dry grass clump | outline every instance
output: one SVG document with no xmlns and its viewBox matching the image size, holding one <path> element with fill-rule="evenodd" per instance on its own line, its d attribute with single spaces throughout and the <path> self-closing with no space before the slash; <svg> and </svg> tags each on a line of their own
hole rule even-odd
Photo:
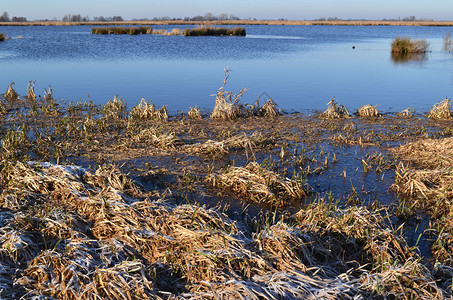
<svg viewBox="0 0 453 300">
<path fill-rule="evenodd" d="M 376 106 L 368 105 L 364 105 L 358 109 L 357 115 L 360 117 L 369 118 L 373 118 L 378 117 L 380 116 L 379 112 L 377 108 L 377 104 Z"/>
<path fill-rule="evenodd" d="M 34 91 L 34 87 L 35 83 L 34 81 L 29 81 L 28 87 L 27 90 L 27 96 L 28 100 L 32 100 L 33 101 L 37 99 L 36 95 Z"/>
<path fill-rule="evenodd" d="M 115 121 L 125 119 L 127 115 L 126 102 L 122 98 L 118 98 L 117 94 L 116 96 L 115 94 L 114 98 L 109 100 L 104 106 L 102 111 L 104 116 L 107 120 L 111 120 Z"/>
<path fill-rule="evenodd" d="M 452 119 L 451 104 L 451 99 L 447 98 L 441 101 L 440 101 L 431 108 L 431 110 L 427 113 L 427 117 L 431 119 L 440 120 L 448 120 Z"/>
<path fill-rule="evenodd" d="M 308 195 L 308 187 L 304 180 L 299 178 L 295 179 L 286 178 L 279 174 L 266 169 L 255 162 L 251 162 L 244 167 L 229 167 L 223 174 L 210 176 L 209 181 L 215 186 L 225 190 L 229 190 L 244 196 L 253 201 L 258 202 L 271 203 L 272 205 L 281 206 L 287 201 L 295 201 L 300 200 Z"/>
<path fill-rule="evenodd" d="M 281 109 L 278 109 L 278 107 L 276 103 L 270 98 L 271 99 L 268 99 L 262 107 L 258 109 L 257 115 L 260 116 L 268 118 L 275 118 L 282 114 Z"/>
<path fill-rule="evenodd" d="M 17 100 L 19 99 L 19 95 L 17 93 L 14 88 L 15 83 L 13 82 L 11 82 L 5 94 L 4 93 L 4 98 L 8 100 Z"/>
<path fill-rule="evenodd" d="M 245 91 L 243 88 L 238 94 L 234 95 L 232 91 L 225 91 L 225 87 L 229 76 L 229 70 L 230 69 L 226 68 L 222 86 L 217 93 L 216 96 L 215 106 L 210 116 L 211 119 L 232 120 L 239 118 L 241 115 L 241 107 L 239 104 L 240 99 Z"/>
<path fill-rule="evenodd" d="M 160 109 L 155 108 L 154 104 L 151 104 L 151 101 L 147 102 L 143 97 L 139 103 L 130 111 L 129 116 L 129 121 L 141 121 L 145 120 L 166 122 L 168 120 L 168 116 L 167 111 L 165 105 Z"/>
<path fill-rule="evenodd" d="M 258 100 L 254 105 L 243 105 L 239 103 L 245 89 L 241 89 L 239 93 L 234 95 L 232 91 L 225 91 L 225 87 L 229 76 L 229 70 L 227 66 L 225 73 L 222 87 L 220 87 L 216 95 L 216 99 L 215 106 L 210 116 L 211 119 L 230 120 L 234 120 L 241 117 L 259 116 L 263 117 L 274 118 L 282 114 L 281 109 L 278 109 L 277 105 L 270 97 L 260 109 Z"/>
<path fill-rule="evenodd" d="M 425 53 L 429 51 L 429 43 L 425 40 L 414 40 L 408 37 L 398 37 L 392 42 L 391 47 L 391 52 L 395 54 L 399 54 L 404 55 L 414 53 Z"/>
<path fill-rule="evenodd" d="M 194 107 L 190 107 L 190 108 L 188 112 L 188 117 L 191 119 L 197 120 L 198 119 L 202 119 L 201 110 L 196 106 Z"/>
<path fill-rule="evenodd" d="M 335 98 L 333 98 L 329 101 L 327 110 L 325 111 L 320 115 L 322 118 L 335 119 L 349 118 L 349 112 L 346 107 L 335 102 Z"/>
<path fill-rule="evenodd" d="M 253 158 L 254 157 L 253 148 L 255 144 L 251 138 L 244 133 L 241 133 L 221 141 L 217 141 L 209 140 L 203 143 L 193 145 L 189 145 L 187 148 L 194 153 L 200 153 L 206 155 L 210 155 L 216 157 L 222 157 L 226 155 L 230 154 L 230 149 L 244 149 L 248 152 L 249 150 Z"/>
<path fill-rule="evenodd" d="M 415 111 L 411 108 L 406 108 L 408 109 L 405 109 L 400 112 L 398 112 L 397 116 L 406 118 L 410 118 L 414 116 L 413 115 Z"/>
<path fill-rule="evenodd" d="M 392 152 L 402 159 L 416 164 L 416 166 L 428 169 L 438 170 L 444 168 L 448 168 L 453 165 L 453 138 L 449 137 L 450 138 L 434 139 L 424 139 L 402 145 L 396 148 L 391 149 Z"/>
</svg>

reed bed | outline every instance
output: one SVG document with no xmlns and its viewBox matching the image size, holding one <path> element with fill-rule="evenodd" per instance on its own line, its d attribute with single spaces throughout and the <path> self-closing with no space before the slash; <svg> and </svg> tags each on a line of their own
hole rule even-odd
<svg viewBox="0 0 453 300">
<path fill-rule="evenodd" d="M 201 26 L 196 28 L 190 29 L 188 28 L 183 31 L 184 36 L 246 36 L 246 31 L 244 27 L 237 27 L 231 28 L 219 27 L 205 26 Z"/>
<path fill-rule="evenodd" d="M 288 201 L 298 201 L 306 197 L 309 193 L 309 188 L 301 177 L 292 179 L 286 178 L 279 174 L 265 168 L 255 162 L 251 162 L 244 167 L 230 167 L 222 174 L 210 176 L 209 180 L 213 186 L 221 188 L 223 190 L 230 190 L 253 201 L 258 202 L 269 203 L 276 206 L 282 206 Z"/>
<path fill-rule="evenodd" d="M 333 98 L 329 101 L 327 110 L 323 112 L 320 116 L 323 118 L 332 119 L 337 119 L 350 118 L 348 109 L 344 106 L 340 104 L 338 104 L 335 100 L 335 98 Z"/>
<path fill-rule="evenodd" d="M 438 120 L 451 120 L 452 118 L 451 106 L 452 100 L 449 98 L 445 98 L 444 100 L 440 101 L 432 107 L 430 111 L 428 112 L 426 116 L 431 119 Z"/>
<path fill-rule="evenodd" d="M 108 35 L 109 34 L 117 34 L 138 35 L 145 34 L 149 35 L 149 34 L 169 36 L 178 36 L 182 35 L 181 29 L 177 28 L 172 29 L 172 31 L 165 30 L 161 29 L 154 29 L 149 26 L 144 27 L 92 27 L 92 34 Z"/>
<path fill-rule="evenodd" d="M 391 52 L 395 54 L 400 54 L 402 55 L 418 53 L 425 53 L 429 51 L 429 43 L 425 40 L 414 40 L 408 37 L 398 37 L 392 42 L 391 47 Z"/>
<path fill-rule="evenodd" d="M 92 29 L 92 34 L 99 34 L 103 35 L 112 34 L 126 34 L 131 35 L 148 34 L 152 34 L 152 28 L 148 26 L 144 27 L 100 27 L 102 28 L 94 27 Z"/>
<path fill-rule="evenodd" d="M 377 108 L 377 104 L 376 106 L 368 105 L 364 105 L 358 109 L 357 116 L 365 118 L 375 118 L 380 116 L 380 114 Z"/>
</svg>

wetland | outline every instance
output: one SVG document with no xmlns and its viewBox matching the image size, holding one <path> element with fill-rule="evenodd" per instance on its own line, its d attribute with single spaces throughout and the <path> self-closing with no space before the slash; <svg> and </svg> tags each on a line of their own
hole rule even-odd
<svg viewBox="0 0 453 300">
<path fill-rule="evenodd" d="M 453 121 L 450 98 L 452 53 L 440 49 L 448 27 L 372 27 L 302 26 L 246 26 L 247 37 L 192 37 L 153 35 L 100 36 L 91 34 L 91 27 L 6 27 L 1 30 L 11 38 L 0 43 L 0 83 L 5 90 L 0 97 L 0 297 L 13 299 L 43 297 L 58 299 L 297 299 L 304 298 L 413 299 L 451 299 L 453 292 L 453 173 Z M 431 48 L 421 59 L 392 59 L 390 43 L 397 35 L 428 39 Z M 173 30 L 163 25 L 155 30 Z"/>
</svg>

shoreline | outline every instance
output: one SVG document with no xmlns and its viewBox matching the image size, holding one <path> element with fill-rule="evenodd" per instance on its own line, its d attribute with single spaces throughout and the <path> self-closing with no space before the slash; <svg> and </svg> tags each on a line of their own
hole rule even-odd
<svg viewBox="0 0 453 300">
<path fill-rule="evenodd" d="M 316 25 L 329 26 L 420 26 L 453 27 L 453 21 L 370 21 L 348 21 L 344 20 L 332 21 L 309 21 L 287 20 L 228 20 L 206 21 L 194 21 L 170 20 L 168 21 L 132 21 L 110 22 L 74 22 L 52 21 L 9 22 L 0 22 L 0 26 L 103 26 L 148 25 L 287 25 L 310 26 Z"/>
</svg>

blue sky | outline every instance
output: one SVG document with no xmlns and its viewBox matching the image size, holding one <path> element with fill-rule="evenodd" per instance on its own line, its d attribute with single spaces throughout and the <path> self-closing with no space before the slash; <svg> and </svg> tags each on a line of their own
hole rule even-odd
<svg viewBox="0 0 453 300">
<path fill-rule="evenodd" d="M 233 14 L 242 18 L 274 19 L 283 18 L 297 20 L 312 19 L 324 17 L 337 17 L 345 19 L 365 18 L 370 19 L 396 18 L 400 17 L 415 16 L 419 18 L 431 18 L 437 20 L 453 20 L 453 0 L 329 0 L 231 0 L 227 1 L 215 0 L 161 0 L 157 1 L 151 0 L 129 0 L 125 1 L 113 0 L 18 0 L 0 0 L 0 14 L 4 11 L 8 12 L 10 17 L 15 16 L 24 16 L 30 20 L 47 18 L 51 19 L 55 17 L 60 19 L 66 14 L 80 14 L 84 16 L 109 16 L 120 15 L 126 19 L 137 18 L 148 18 L 168 16 L 173 17 L 180 17 L 202 15 L 209 12 L 217 15 L 222 13 Z"/>
</svg>

